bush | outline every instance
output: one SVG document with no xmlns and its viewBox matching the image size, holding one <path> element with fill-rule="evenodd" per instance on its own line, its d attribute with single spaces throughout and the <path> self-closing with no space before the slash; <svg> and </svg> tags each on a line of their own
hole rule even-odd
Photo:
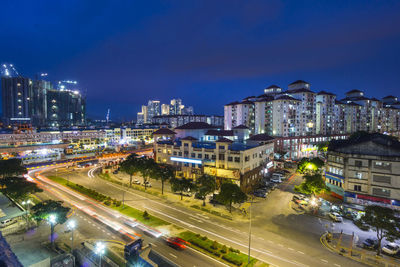
<svg viewBox="0 0 400 267">
<path fill-rule="evenodd" d="M 211 246 L 212 249 L 217 250 L 219 247 L 219 243 L 216 241 L 215 240 Z"/>
<path fill-rule="evenodd" d="M 221 257 L 225 260 L 237 266 L 241 266 L 243 261 L 241 257 L 240 258 L 237 254 L 231 253 L 227 253 L 229 254 L 225 254 Z"/>
<path fill-rule="evenodd" d="M 227 252 L 227 247 L 224 245 L 223 245 L 220 251 L 222 254 L 228 253 Z"/>
<path fill-rule="evenodd" d="M 110 206 L 111 204 L 111 202 L 107 200 L 107 201 L 104 202 L 105 205 Z"/>
<path fill-rule="evenodd" d="M 201 239 L 205 241 L 205 240 L 209 239 L 205 236 L 201 237 Z"/>
<path fill-rule="evenodd" d="M 150 216 L 146 210 L 145 210 L 143 214 L 143 218 L 147 220 L 151 217 Z"/>
</svg>

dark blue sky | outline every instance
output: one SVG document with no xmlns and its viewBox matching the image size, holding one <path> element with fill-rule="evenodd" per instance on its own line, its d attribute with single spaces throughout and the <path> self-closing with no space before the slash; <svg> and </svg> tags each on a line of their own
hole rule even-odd
<svg viewBox="0 0 400 267">
<path fill-rule="evenodd" d="M 88 114 L 104 118 L 107 108 L 111 108 L 111 117 L 130 119 L 135 118 L 140 106 L 149 99 L 158 99 L 165 102 L 174 97 L 182 98 L 185 104 L 193 105 L 196 113 L 223 114 L 223 105 L 250 95 L 259 95 L 267 85 L 276 84 L 286 88 L 291 81 L 302 79 L 311 83 L 312 89 L 333 91 L 341 97 L 345 91 L 356 88 L 363 90 L 370 96 L 382 97 L 389 94 L 400 95 L 400 1 L 337 1 L 303 1 L 299 0 L 289 1 L 220 1 L 189 0 L 179 1 L 97 1 L 74 0 L 62 1 L 2 0 L 0 6 L 0 62 L 14 63 L 21 74 L 33 77 L 35 73 L 44 71 L 49 73 L 51 79 L 77 79 L 87 92 Z"/>
</svg>

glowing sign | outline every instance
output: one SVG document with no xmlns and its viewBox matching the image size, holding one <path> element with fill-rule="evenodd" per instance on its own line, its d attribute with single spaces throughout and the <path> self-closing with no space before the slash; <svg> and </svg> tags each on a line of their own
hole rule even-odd
<svg viewBox="0 0 400 267">
<path fill-rule="evenodd" d="M 202 164 L 202 161 L 201 160 L 191 159 L 185 158 L 171 157 L 170 160 L 173 161 L 188 163 L 198 164 Z"/>
</svg>

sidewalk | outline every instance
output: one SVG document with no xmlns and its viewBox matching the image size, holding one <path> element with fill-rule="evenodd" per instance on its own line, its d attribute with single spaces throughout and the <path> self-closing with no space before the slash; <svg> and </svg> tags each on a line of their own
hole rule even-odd
<svg viewBox="0 0 400 267">
<path fill-rule="evenodd" d="M 347 235 L 349 234 L 334 233 L 332 234 L 327 232 L 322 235 L 320 239 L 323 246 L 332 252 L 370 266 L 375 266 L 396 267 L 400 266 L 400 260 L 390 257 L 382 255 L 381 257 L 376 256 L 376 252 L 360 248 L 353 245 L 357 243 L 357 236 Z"/>
</svg>

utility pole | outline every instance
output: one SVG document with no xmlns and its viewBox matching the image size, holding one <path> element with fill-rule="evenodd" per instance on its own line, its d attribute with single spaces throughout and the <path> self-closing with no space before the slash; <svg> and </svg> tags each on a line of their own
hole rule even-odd
<svg viewBox="0 0 400 267">
<path fill-rule="evenodd" d="M 251 244 L 251 227 L 252 225 L 251 210 L 253 199 L 253 194 L 251 197 L 249 211 L 249 236 L 248 240 L 249 238 L 248 249 L 248 265 L 250 264 L 250 260 Z"/>
<path fill-rule="evenodd" d="M 122 196 L 122 207 L 124 207 L 124 196 L 125 192 L 123 189 Z"/>
</svg>

